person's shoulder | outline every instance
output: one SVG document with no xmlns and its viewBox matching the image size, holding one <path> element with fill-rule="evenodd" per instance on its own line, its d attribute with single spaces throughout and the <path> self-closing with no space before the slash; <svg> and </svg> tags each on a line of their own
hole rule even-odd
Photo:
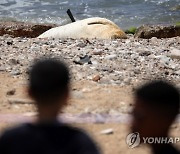
<svg viewBox="0 0 180 154">
<path fill-rule="evenodd" d="M 166 146 L 168 147 L 165 149 L 165 152 L 173 154 L 180 154 L 180 150 L 179 152 L 178 149 L 177 149 L 171 144 Z"/>
<path fill-rule="evenodd" d="M 65 124 L 61 126 L 63 127 L 63 128 L 68 131 L 76 135 L 75 136 L 75 137 L 79 137 L 90 138 L 89 134 L 84 130 L 80 128 L 73 126 Z"/>
<path fill-rule="evenodd" d="M 4 137 L 2 138 L 6 137 L 7 138 L 15 136 L 19 136 L 19 135 L 27 132 L 28 128 L 28 124 L 20 124 L 22 125 L 18 125 L 14 127 L 6 129 L 0 136 L 0 138 Z"/>
<path fill-rule="evenodd" d="M 79 144 L 81 150 L 82 150 L 80 153 L 86 153 L 88 151 L 93 154 L 99 154 L 101 150 L 100 149 L 98 145 L 90 136 L 85 130 L 75 127 L 71 126 L 64 126 L 68 129 L 72 131 L 74 135 L 71 141 L 74 142 L 77 147 L 78 147 Z M 87 154 L 89 154 L 88 152 Z M 82 151 L 83 151 L 85 152 L 83 152 Z"/>
</svg>

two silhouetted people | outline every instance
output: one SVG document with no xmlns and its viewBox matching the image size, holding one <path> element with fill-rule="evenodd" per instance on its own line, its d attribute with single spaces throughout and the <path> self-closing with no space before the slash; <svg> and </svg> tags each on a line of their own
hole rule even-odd
<svg viewBox="0 0 180 154">
<path fill-rule="evenodd" d="M 31 98 L 35 100 L 38 112 L 37 120 L 33 123 L 26 123 L 14 128 L 8 130 L 1 136 L 0 141 L 0 153 L 3 154 L 99 154 L 99 150 L 92 139 L 84 132 L 81 130 L 64 124 L 58 121 L 58 112 L 62 111 L 63 107 L 67 105 L 69 95 L 70 83 L 70 78 L 69 71 L 65 64 L 59 61 L 52 59 L 47 59 L 45 60 L 41 60 L 35 63 L 30 72 L 29 79 L 29 94 Z"/>
<path fill-rule="evenodd" d="M 171 84 L 167 82 L 158 80 L 159 81 L 154 81 L 146 84 L 136 90 L 135 95 L 135 106 L 133 112 L 132 131 L 134 132 L 138 132 L 140 135 L 141 141 L 145 138 L 149 137 L 154 138 L 158 138 L 162 140 L 162 143 L 155 143 L 149 144 L 154 154 L 176 154 L 180 153 L 173 147 L 173 145 L 168 143 L 168 139 L 169 135 L 170 127 L 174 121 L 179 112 L 180 104 L 180 98 L 178 89 L 177 89 Z"/>
</svg>

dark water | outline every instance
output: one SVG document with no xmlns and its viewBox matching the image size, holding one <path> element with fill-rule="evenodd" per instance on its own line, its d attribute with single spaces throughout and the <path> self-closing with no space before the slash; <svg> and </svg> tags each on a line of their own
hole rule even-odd
<svg viewBox="0 0 180 154">
<path fill-rule="evenodd" d="M 124 29 L 128 28 L 132 26 L 138 26 L 144 24 L 170 23 L 174 23 L 180 21 L 180 0 L 0 0 L 0 20 L 11 20 L 28 21 L 42 23 L 50 23 L 65 24 L 70 22 L 69 18 L 66 13 L 66 9 L 70 8 L 74 15 L 76 19 L 81 19 L 98 16 L 107 18 L 113 21 L 117 24 Z"/>
</svg>

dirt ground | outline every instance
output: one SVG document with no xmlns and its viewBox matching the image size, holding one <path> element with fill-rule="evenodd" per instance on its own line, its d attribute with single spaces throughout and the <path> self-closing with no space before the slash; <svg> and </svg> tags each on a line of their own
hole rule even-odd
<svg viewBox="0 0 180 154">
<path fill-rule="evenodd" d="M 114 114 L 123 113 L 128 114 L 133 106 L 132 101 L 132 93 L 133 87 L 129 86 L 125 87 L 121 87 L 113 85 L 101 85 L 95 82 L 91 81 L 79 81 L 72 84 L 72 89 L 71 98 L 68 105 L 63 112 L 65 113 L 76 115 L 82 113 L 94 113 L 92 114 L 101 113 Z M 139 146 L 138 148 L 130 149 L 128 147 L 125 140 L 129 132 L 129 124 L 125 122 L 126 123 L 118 123 L 96 124 L 91 123 L 77 124 L 73 124 L 88 131 L 90 135 L 94 138 L 99 145 L 102 150 L 103 154 L 115 154 L 124 153 L 131 154 L 135 153 L 146 154 L 150 153 L 148 146 Z M 26 80 L 21 77 L 13 77 L 6 73 L 0 72 L 0 115 L 5 114 L 19 115 L 28 114 L 33 114 L 36 110 L 32 103 L 32 99 L 28 98 L 27 91 L 27 84 Z M 173 124 L 171 132 L 172 136 L 180 137 L 180 124 Z M 17 122 L 10 123 L 5 121 L 0 121 L 0 132 L 9 127 L 13 126 L 17 124 Z M 113 133 L 108 135 L 106 134 L 101 134 L 101 130 L 113 129 Z M 180 143 L 175 146 L 180 147 Z"/>
</svg>

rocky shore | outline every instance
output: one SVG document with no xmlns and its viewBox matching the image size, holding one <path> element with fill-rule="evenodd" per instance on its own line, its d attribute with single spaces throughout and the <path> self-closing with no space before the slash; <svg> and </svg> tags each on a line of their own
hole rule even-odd
<svg viewBox="0 0 180 154">
<path fill-rule="evenodd" d="M 32 64 L 33 60 L 46 56 L 59 58 L 65 60 L 68 64 L 72 72 L 73 81 L 86 80 L 92 80 L 101 84 L 116 84 L 121 86 L 128 85 L 135 85 L 140 82 L 154 79 L 155 78 L 160 78 L 169 80 L 177 84 L 180 84 L 180 37 L 165 39 L 158 39 L 154 37 L 150 39 L 136 39 L 132 36 L 125 40 L 81 40 L 63 39 L 39 39 L 35 38 L 31 39 L 27 38 L 13 38 L 6 35 L 0 37 L 0 71 L 9 72 L 11 75 L 20 77 L 26 75 L 28 72 L 27 68 Z"/>
<path fill-rule="evenodd" d="M 27 79 L 28 70 L 32 65 L 34 61 L 46 56 L 52 57 L 64 60 L 68 65 L 71 70 L 72 80 L 72 96 L 69 101 L 69 105 L 64 109 L 62 119 L 67 122 L 74 123 L 83 123 L 81 128 L 88 130 L 101 146 L 103 153 L 107 154 L 112 153 L 138 153 L 142 154 L 147 153 L 149 149 L 142 147 L 130 150 L 126 144 L 125 139 L 129 130 L 128 122 L 130 118 L 129 114 L 133 106 L 132 99 L 132 92 L 135 87 L 142 83 L 155 79 L 165 79 L 171 81 L 180 87 L 180 37 L 158 39 L 154 37 L 147 39 L 136 38 L 132 35 L 128 35 L 128 39 L 104 40 L 91 39 L 93 40 L 81 39 L 77 40 L 71 39 L 45 39 L 18 37 L 3 34 L 0 38 L 0 113 L 0 118 L 1 122 L 0 127 L 0 131 L 15 123 L 27 121 L 33 119 L 36 114 L 36 109 L 34 108 L 33 101 L 28 98 L 26 89 L 27 85 L 26 79 Z M 172 127 L 171 133 L 175 136 L 179 136 L 180 129 L 179 125 L 180 119 L 179 117 L 176 122 Z M 179 147 L 179 143 L 175 146 Z"/>
<path fill-rule="evenodd" d="M 7 34 L 13 37 L 20 37 L 35 38 L 37 37 L 46 31 L 50 29 L 61 25 L 51 24 L 44 24 L 19 22 L 20 21 L 0 21 L 0 36 L 6 35 Z M 127 30 L 124 30 L 128 33 L 134 33 L 136 38 L 150 39 L 153 37 L 155 37 L 159 39 L 164 38 L 169 38 L 176 37 L 180 36 L 180 27 L 178 23 L 174 25 L 161 25 L 163 24 L 155 25 L 143 25 L 138 28 L 134 27 L 131 28 Z"/>
<path fill-rule="evenodd" d="M 44 57 L 51 57 L 64 60 L 70 68 L 73 85 L 72 89 L 73 93 L 73 102 L 78 102 L 77 104 L 68 106 L 66 113 L 85 113 L 89 112 L 94 114 L 99 113 L 110 113 L 114 114 L 123 113 L 129 113 L 132 107 L 131 99 L 133 89 L 145 82 L 155 79 L 163 79 L 168 80 L 180 87 L 180 37 L 166 38 L 158 39 L 156 36 L 149 39 L 138 38 L 133 35 L 128 35 L 128 39 L 105 40 L 91 39 L 45 39 L 21 37 L 17 37 L 5 34 L 7 35 L 0 36 L 0 75 L 2 81 L 6 78 L 7 74 L 11 76 L 6 79 L 5 85 L 7 84 L 5 89 L 2 89 L 2 95 L 4 99 L 0 104 L 3 108 L 3 111 L 11 112 L 13 111 L 8 109 L 11 108 L 17 112 L 21 111 L 25 112 L 30 111 L 30 112 L 34 111 L 31 100 L 27 100 L 27 95 L 22 88 L 22 84 L 20 82 L 27 80 L 28 69 L 32 66 L 34 60 Z M 0 81 L 0 86 L 4 86 L 3 82 Z M 23 86 L 27 87 L 27 82 Z"/>
<path fill-rule="evenodd" d="M 24 37 L 33 38 L 37 37 L 44 32 L 58 25 L 50 24 L 42 24 L 28 23 L 13 21 L 1 21 L 0 24 L 0 36 L 2 36 L 6 34 L 7 34 L 13 37 Z"/>
</svg>

